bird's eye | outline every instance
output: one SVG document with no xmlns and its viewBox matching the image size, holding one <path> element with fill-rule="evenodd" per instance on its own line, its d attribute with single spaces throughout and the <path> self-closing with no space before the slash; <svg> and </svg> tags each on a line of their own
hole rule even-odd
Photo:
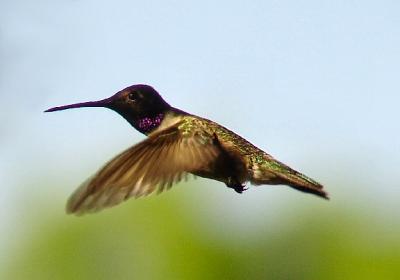
<svg viewBox="0 0 400 280">
<path fill-rule="evenodd" d="M 137 100 L 137 96 L 133 93 L 129 93 L 128 97 L 130 101 L 136 101 Z"/>
</svg>

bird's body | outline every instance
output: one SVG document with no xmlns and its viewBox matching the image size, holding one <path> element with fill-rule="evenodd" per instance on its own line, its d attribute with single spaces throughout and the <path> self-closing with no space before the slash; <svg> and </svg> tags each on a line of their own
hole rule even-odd
<svg viewBox="0 0 400 280">
<path fill-rule="evenodd" d="M 134 85 L 119 92 L 110 98 L 96 102 L 89 102 L 52 108 L 46 111 L 54 111 L 79 107 L 106 107 L 118 112 L 136 129 L 148 136 L 145 140 L 123 152 L 104 166 L 99 172 L 82 184 L 69 200 L 66 211 L 79 214 L 96 211 L 113 206 L 131 197 L 140 197 L 157 191 L 161 192 L 191 174 L 223 182 L 238 193 L 242 193 L 245 189 L 245 185 L 249 182 L 254 185 L 268 184 L 272 185 L 285 184 L 301 191 L 310 193 L 327 198 L 327 194 L 323 190 L 322 185 L 282 163 L 230 130 L 212 121 L 185 112 L 168 105 L 152 87 L 145 85 Z"/>
</svg>

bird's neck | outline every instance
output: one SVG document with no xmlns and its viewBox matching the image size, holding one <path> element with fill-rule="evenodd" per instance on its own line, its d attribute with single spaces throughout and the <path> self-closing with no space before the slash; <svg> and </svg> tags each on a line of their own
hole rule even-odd
<svg viewBox="0 0 400 280">
<path fill-rule="evenodd" d="M 167 128 L 181 121 L 184 116 L 189 114 L 176 108 L 170 108 L 162 111 L 154 112 L 150 113 L 150 112 L 141 116 L 137 116 L 132 117 L 131 115 L 120 113 L 134 128 L 145 135 L 149 135 Z"/>
<path fill-rule="evenodd" d="M 150 116 L 141 117 L 130 122 L 134 128 L 138 130 L 140 132 L 147 135 L 149 134 L 159 127 L 163 121 L 165 117 L 165 113 L 159 113 L 154 115 Z"/>
<path fill-rule="evenodd" d="M 141 122 L 147 124 L 151 122 L 154 124 L 146 126 L 145 124 L 145 126 L 151 128 L 145 131 L 142 131 L 138 128 L 135 126 L 136 129 L 145 134 L 148 135 L 162 131 L 171 127 L 181 122 L 184 117 L 189 115 L 189 114 L 185 112 L 175 108 L 171 108 L 171 109 L 163 113 L 162 112 L 162 117 L 156 118 L 154 120 L 154 118 L 150 121 L 146 120 Z"/>
</svg>

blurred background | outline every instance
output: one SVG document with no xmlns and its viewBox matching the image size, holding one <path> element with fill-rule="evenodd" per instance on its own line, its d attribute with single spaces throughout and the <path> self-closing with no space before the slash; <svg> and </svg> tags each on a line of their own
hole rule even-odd
<svg viewBox="0 0 400 280">
<path fill-rule="evenodd" d="M 127 1 L 48 1 L 2 0 L 0 4 L 0 181 L 0 279 L 394 279 L 400 275 L 400 176 L 399 86 L 400 62 L 400 3 L 395 1 Z M 331 197 L 330 202 L 280 186 L 254 187 L 240 196 L 220 183 L 200 178 L 178 185 L 162 195 L 133 200 L 101 213 L 81 217 L 67 216 L 64 211 L 65 201 L 77 186 L 113 156 L 144 138 L 115 113 L 104 109 L 85 109 L 45 114 L 44 110 L 53 106 L 105 98 L 134 83 L 150 83 L 174 106 L 214 120 L 233 130 L 282 161 L 324 184 Z"/>
</svg>

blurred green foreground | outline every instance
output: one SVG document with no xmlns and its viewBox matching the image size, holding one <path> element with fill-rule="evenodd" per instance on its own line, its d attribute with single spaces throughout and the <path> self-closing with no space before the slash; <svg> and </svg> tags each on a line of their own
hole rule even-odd
<svg viewBox="0 0 400 280">
<path fill-rule="evenodd" d="M 160 195 L 129 202 L 98 214 L 81 217 L 68 216 L 63 213 L 61 205 L 50 205 L 54 210 L 44 209 L 31 214 L 22 239 L 14 253 L 8 256 L 6 265 L 1 269 L 1 279 L 399 279 L 400 275 L 400 229 L 387 222 L 382 224 L 377 217 L 366 217 L 350 209 L 336 207 L 334 201 L 327 202 L 292 191 L 294 196 L 305 204 L 285 205 L 284 219 L 272 222 L 263 212 L 246 213 L 250 216 L 261 216 L 261 221 L 253 230 L 251 221 L 242 225 L 235 225 L 235 212 L 230 215 L 218 213 L 216 207 L 209 209 L 207 200 L 210 194 L 192 182 L 187 185 Z M 216 190 L 230 199 L 235 196 L 226 194 L 224 188 Z M 263 192 L 255 189 L 259 195 Z M 268 192 L 264 196 L 268 201 Z"/>
</svg>

